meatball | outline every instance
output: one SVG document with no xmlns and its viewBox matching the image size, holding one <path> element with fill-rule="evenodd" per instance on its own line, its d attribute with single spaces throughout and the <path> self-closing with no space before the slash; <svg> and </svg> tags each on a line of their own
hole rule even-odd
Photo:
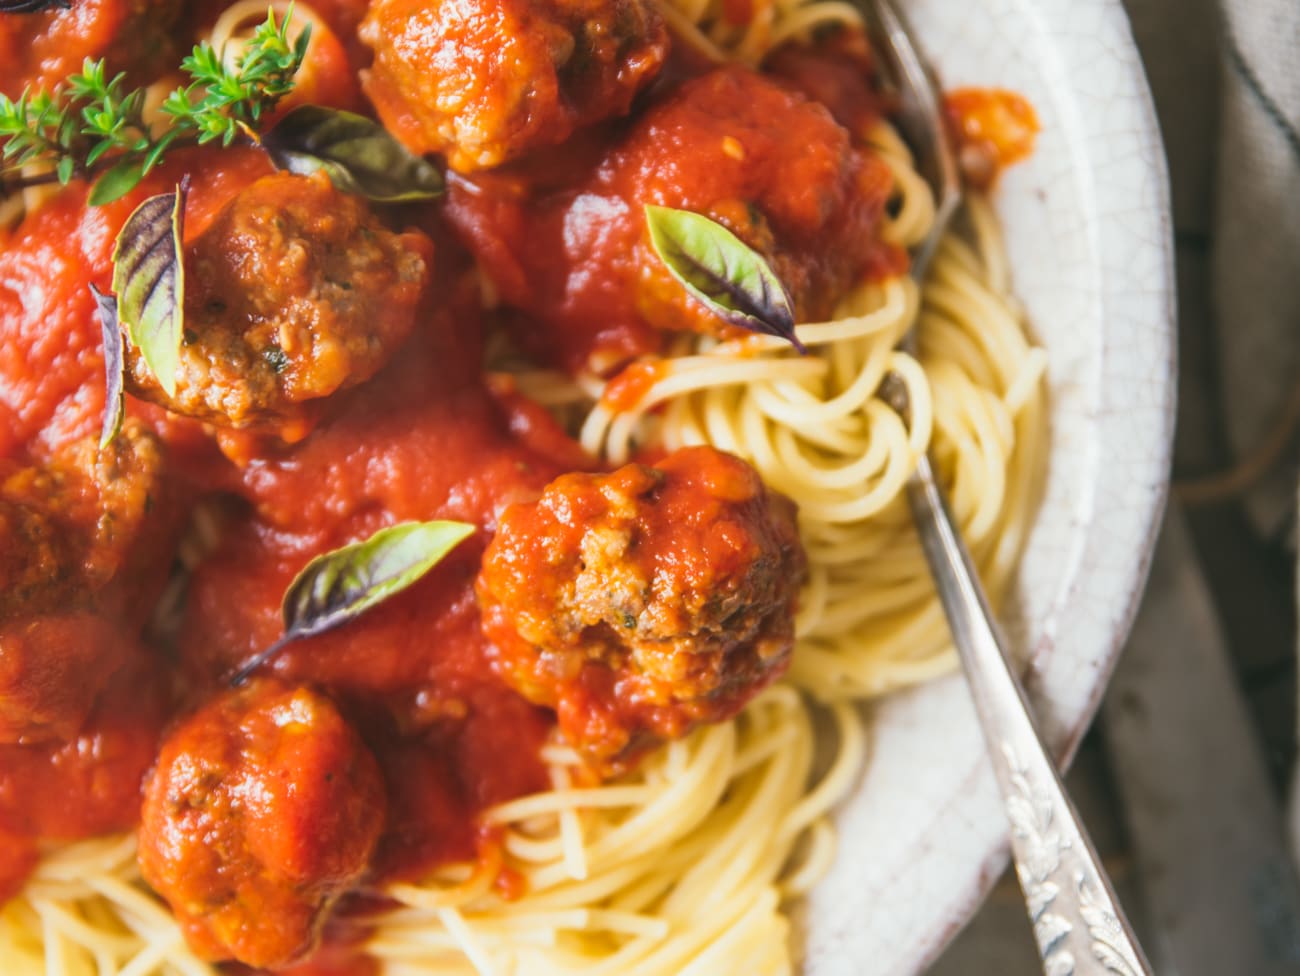
<svg viewBox="0 0 1300 976">
<path fill-rule="evenodd" d="M 109 78 L 119 71 L 137 70 L 144 79 L 168 61 L 173 48 L 168 34 L 183 7 L 181 0 L 79 0 L 75 3 L 52 4 L 45 13 L 0 14 L 0 92 L 15 99 L 25 87 L 52 89 L 71 73 L 81 70 L 84 59 L 107 58 Z"/>
<path fill-rule="evenodd" d="M 133 656 L 134 644 L 120 635 L 120 627 L 93 613 L 68 613 L 0 624 L 0 743 L 29 745 L 37 743 L 70 741 L 81 730 L 111 676 Z"/>
<path fill-rule="evenodd" d="M 140 656 L 131 634 L 149 613 L 168 565 L 169 505 L 159 483 L 163 461 L 157 438 L 137 421 L 128 421 L 110 447 L 100 451 L 96 438 L 76 442 L 45 465 L 16 468 L 0 476 L 0 743 L 29 743 L 70 740 L 82 727 L 103 688 L 123 664 Z"/>
<path fill-rule="evenodd" d="M 651 248 L 644 213 L 646 203 L 695 211 L 718 221 L 766 257 L 793 297 L 799 321 L 827 316 L 846 290 L 867 276 L 893 179 L 886 163 L 857 146 L 826 108 L 783 85 L 739 66 L 727 66 L 691 80 L 649 108 L 632 125 L 626 136 L 568 190 L 534 195 L 499 178 L 480 180 L 481 186 L 453 185 L 449 214 L 506 302 L 533 317 L 519 338 L 534 356 L 602 373 L 635 356 L 658 350 L 663 330 L 726 334 L 734 330 L 686 292 Z"/>
<path fill-rule="evenodd" d="M 34 615 L 71 606 L 104 605 L 103 591 L 116 576 L 132 575 L 132 589 L 146 594 L 150 588 L 141 585 L 141 576 L 153 576 L 166 566 L 164 530 L 173 514 L 162 481 L 164 460 L 159 438 L 139 421 L 129 419 L 113 443 L 101 451 L 96 436 L 75 441 L 44 465 L 0 469 L 0 621 Z"/>
<path fill-rule="evenodd" d="M 767 56 L 763 66 L 765 73 L 782 79 L 791 86 L 827 108 L 838 122 L 858 138 L 866 138 L 875 124 L 888 113 L 896 110 L 896 97 L 882 92 L 875 80 L 877 75 L 874 55 L 864 31 L 854 28 L 844 28 L 817 39 L 812 45 L 796 41 L 784 44 Z"/>
<path fill-rule="evenodd" d="M 552 482 L 537 502 L 510 507 L 484 557 L 476 587 L 495 670 L 532 702 L 555 708 L 565 737 L 595 760 L 616 763 L 650 740 L 680 736 L 696 723 L 727 719 L 786 669 L 792 644 L 795 602 L 805 566 L 792 502 L 768 490 L 747 463 L 709 447 L 678 450 L 654 468 L 634 463 L 607 475 L 568 474 Z"/>
<path fill-rule="evenodd" d="M 466 172 L 501 164 L 535 148 L 556 145 L 581 126 L 626 113 L 634 96 L 654 78 L 668 53 L 668 31 L 651 1 L 637 0 L 375 0 L 361 29 L 361 36 L 375 51 L 375 60 L 364 86 L 385 125 L 415 153 L 444 153 L 451 168 Z"/>
<path fill-rule="evenodd" d="M 118 637 L 131 660 L 111 677 L 81 729 L 67 739 L 38 742 L 0 744 L 0 839 L 6 833 L 31 839 L 70 840 L 133 829 L 139 819 L 142 782 L 155 757 L 169 699 L 169 678 L 142 648 Z"/>
<path fill-rule="evenodd" d="M 384 824 L 386 800 L 377 761 L 330 701 L 313 691 L 261 680 L 211 702 L 177 727 L 166 739 L 144 793 L 139 858 L 145 880 L 169 902 L 193 949 L 211 960 L 234 959 L 252 967 L 280 968 L 304 957 L 317 946 L 330 907 L 365 873 Z"/>
<path fill-rule="evenodd" d="M 174 397 L 167 395 L 135 346 L 126 342 L 126 374 L 129 391 L 173 411 L 226 427 L 275 429 L 289 437 L 306 433 L 323 397 L 370 379 L 411 332 L 430 271 L 433 245 L 419 232 L 394 234 L 383 228 L 362 199 L 337 191 L 323 173 L 310 176 L 278 174 L 262 178 L 238 194 L 187 250 L 184 331 Z"/>
</svg>

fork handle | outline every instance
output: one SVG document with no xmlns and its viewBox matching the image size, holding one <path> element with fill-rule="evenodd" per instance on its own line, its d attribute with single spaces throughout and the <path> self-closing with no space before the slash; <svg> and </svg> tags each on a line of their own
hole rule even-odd
<svg viewBox="0 0 1300 976">
<path fill-rule="evenodd" d="M 1010 825 L 1011 847 L 1046 976 L 1137 976 L 1152 973 L 1091 842 L 1047 752 L 1030 713 L 1028 703 L 965 546 L 960 539 L 927 457 L 923 455 L 906 491 L 917 530 L 968 679 Z"/>
</svg>

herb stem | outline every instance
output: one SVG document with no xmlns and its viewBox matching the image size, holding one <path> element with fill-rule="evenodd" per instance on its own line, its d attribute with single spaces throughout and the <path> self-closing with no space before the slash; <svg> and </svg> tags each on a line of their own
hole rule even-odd
<svg viewBox="0 0 1300 976">
<path fill-rule="evenodd" d="M 230 687 L 237 688 L 243 685 L 254 672 L 277 655 L 283 648 L 297 639 L 298 635 L 294 634 L 285 634 L 265 649 L 257 654 L 230 677 L 229 682 Z"/>
<path fill-rule="evenodd" d="M 125 74 L 108 77 L 104 61 L 87 59 L 81 69 L 52 89 L 25 90 L 15 101 L 0 94 L 0 188 L 7 192 L 51 182 L 47 174 L 13 179 L 13 173 L 32 163 L 50 163 L 57 181 L 65 185 L 74 178 L 101 174 L 90 197 L 93 206 L 119 198 L 139 183 L 174 145 L 218 143 L 224 146 L 256 137 L 255 129 L 294 86 L 294 79 L 305 58 L 311 30 L 306 28 L 292 41 L 287 34 L 293 5 L 278 24 L 272 11 L 256 31 L 234 67 L 228 67 L 208 42 L 201 42 L 180 65 L 191 81 L 171 92 L 159 109 L 164 121 L 157 129 L 145 120 L 146 91 L 142 88 L 127 89 Z"/>
</svg>

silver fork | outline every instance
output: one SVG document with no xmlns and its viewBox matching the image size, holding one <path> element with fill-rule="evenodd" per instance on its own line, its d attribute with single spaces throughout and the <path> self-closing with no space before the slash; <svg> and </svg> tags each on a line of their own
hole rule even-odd
<svg viewBox="0 0 1300 976">
<path fill-rule="evenodd" d="M 922 456 L 906 489 L 912 515 L 969 684 L 1010 825 L 1011 851 L 1047 976 L 1139 975 L 1152 973 L 1037 728 L 1003 636 L 989 606 L 970 557 L 936 481 L 928 457 Z M 931 232 L 913 256 L 911 275 L 920 284 L 941 237 L 960 204 L 961 192 L 955 162 L 945 135 L 937 89 L 900 16 L 886 0 L 859 0 L 881 53 L 888 59 L 902 103 L 895 121 L 915 155 L 917 167 L 936 195 L 936 219 Z M 905 386 L 887 380 L 880 392 L 906 420 L 909 413 Z M 912 352 L 916 341 L 913 329 L 901 344 Z"/>
</svg>

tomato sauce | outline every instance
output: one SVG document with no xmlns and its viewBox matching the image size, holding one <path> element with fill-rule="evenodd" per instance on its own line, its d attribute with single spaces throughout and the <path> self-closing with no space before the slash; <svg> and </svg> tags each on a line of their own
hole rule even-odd
<svg viewBox="0 0 1300 976">
<path fill-rule="evenodd" d="M 1032 105 L 1019 94 L 1002 89 L 964 88 L 951 91 L 945 97 L 944 106 L 950 134 L 957 148 L 959 164 L 966 182 L 976 189 L 986 190 L 992 187 L 1002 170 L 1030 155 L 1040 126 Z"/>
<path fill-rule="evenodd" d="M 533 496 L 560 472 L 591 464 L 545 415 L 497 402 L 478 381 L 478 318 L 468 309 L 444 311 L 386 372 L 342 401 L 308 440 L 282 458 L 263 457 L 228 475 L 231 488 L 252 506 L 246 519 L 228 528 L 223 546 L 196 572 L 182 632 L 181 659 L 197 686 L 215 688 L 235 667 L 280 636 L 280 595 L 309 558 L 398 520 L 442 518 L 472 522 L 482 529 L 417 584 L 344 628 L 290 645 L 269 669 L 287 681 L 309 681 L 348 703 L 387 774 L 390 816 L 376 861 L 378 876 L 416 876 L 430 865 L 474 857 L 480 841 L 474 818 L 484 807 L 548 785 L 537 753 L 552 720 L 504 686 L 488 668 L 473 587 L 483 545 L 506 504 Z"/>
<path fill-rule="evenodd" d="M 156 755 L 159 735 L 167 716 L 167 678 L 159 660 L 141 651 L 133 664 L 116 673 L 81 732 L 70 740 L 41 746 L 0 745 L 0 836 L 70 840 L 134 828 L 140 814 L 140 782 Z"/>
<path fill-rule="evenodd" d="M 637 361 L 629 365 L 607 382 L 601 396 L 602 404 L 615 412 L 628 412 L 637 408 L 655 384 L 667 374 L 670 368 L 667 360 L 654 358 Z"/>
<path fill-rule="evenodd" d="M 887 165 L 873 154 L 860 152 L 828 111 L 789 86 L 734 66 L 704 72 L 664 94 L 630 127 L 610 133 L 613 143 L 593 158 L 588 145 L 576 145 L 566 184 L 537 186 L 530 174 L 512 172 L 452 181 L 446 213 L 509 306 L 522 310 L 515 336 L 531 355 L 573 371 L 587 370 L 606 375 L 633 358 L 660 351 L 668 333 L 685 329 L 728 336 L 736 333 L 685 292 L 650 248 L 643 207 L 649 204 L 692 210 L 712 217 L 766 257 L 791 293 L 801 321 L 829 315 L 834 297 L 863 275 L 880 245 L 878 227 L 893 183 Z M 542 172 L 561 169 L 553 155 Z"/>
<path fill-rule="evenodd" d="M 407 0 L 313 0 L 320 18 L 296 92 L 278 110 L 309 102 L 366 111 L 368 94 L 400 86 L 382 106 L 399 138 L 416 127 L 466 170 L 504 159 L 518 161 L 449 180 L 447 198 L 430 205 L 370 206 L 360 234 L 406 236 L 430 268 L 403 305 L 416 325 L 374 353 L 373 369 L 313 403 L 310 422 L 284 430 L 216 425 L 231 415 L 176 412 L 128 396 L 128 427 L 118 440 L 153 448 L 162 459 L 157 482 L 113 470 L 95 491 L 58 466 L 97 440 L 106 401 L 101 329 L 89 286 L 112 290 L 114 242 L 142 200 L 191 178 L 183 231 L 187 247 L 256 195 L 273 170 L 254 146 L 170 152 L 167 161 L 120 201 L 87 207 L 87 186 L 75 181 L 0 237 L 0 581 L 32 579 L 41 600 L 0 597 L 0 900 L 17 892 L 44 844 L 132 828 L 149 784 L 141 851 L 159 855 L 158 888 L 190 882 L 218 894 L 230 873 L 254 905 L 284 906 L 300 915 L 297 932 L 273 954 L 243 958 L 277 966 L 316 943 L 327 914 L 326 949 L 286 971 L 299 976 L 369 975 L 375 970 L 355 949 L 379 884 L 473 861 L 511 899 L 525 894 L 525 881 L 502 865 L 501 834 L 482 824 L 482 811 L 503 801 L 550 787 L 540 750 L 558 725 L 599 776 L 629 766 L 646 747 L 732 713 L 783 672 L 804 563 L 792 508 L 738 459 L 700 448 L 605 473 L 539 405 L 484 374 L 485 335 L 504 329 L 533 360 L 612 376 L 603 401 L 615 411 L 636 407 L 667 369 L 658 357 L 674 334 L 740 335 L 685 291 L 653 252 L 643 208 L 650 203 L 709 215 L 770 261 L 805 322 L 829 315 L 841 295 L 859 282 L 906 269 L 906 254 L 879 238 L 894 186 L 890 168 L 867 148 L 865 135 L 892 106 L 878 93 L 869 49 L 852 34 L 774 53 L 764 71 L 716 66 L 679 46 L 660 73 L 669 41 L 655 7 L 640 0 L 560 6 L 517 41 L 558 77 L 542 119 L 524 119 L 536 86 L 509 58 L 472 57 L 476 111 L 430 120 L 428 100 L 407 98 L 443 57 L 466 56 L 428 44 L 429 36 L 472 37 L 500 48 L 502 30 L 481 9 L 500 11 L 534 27 L 532 0 L 417 6 L 436 20 L 446 8 L 475 22 L 438 23 L 397 51 L 384 38 L 363 41 L 365 18 L 406 20 Z M 53 83 L 105 56 L 133 85 L 174 71 L 182 48 L 227 7 L 226 0 L 87 0 L 23 17 L 0 14 L 0 93 Z M 230 692 L 230 675 L 283 634 L 281 598 L 293 578 L 313 558 L 404 520 L 455 519 L 475 532 L 413 586 L 337 629 L 288 644 L 245 691 Z M 301 273 L 312 249 L 355 255 L 354 241 L 300 234 L 263 264 L 231 244 L 220 253 L 249 273 L 208 279 L 212 290 L 279 292 L 303 328 L 379 319 L 399 303 L 366 277 Z M 201 873 L 168 858 L 167 826 L 204 810 L 173 791 L 170 771 L 208 763 L 212 780 L 265 774 L 271 812 L 248 831 L 228 830 L 266 858 L 220 859 L 218 845 L 187 842 Z M 1025 153 L 1037 124 L 1007 93 L 954 93 L 949 114 L 965 145 L 990 154 L 996 167 Z M 312 825 L 345 808 L 336 769 L 360 770 L 354 821 L 367 829 L 345 871 L 314 848 Z M 221 532 L 188 564 L 176 613 L 152 614 L 176 555 L 182 518 L 221 511 Z M 311 698 L 319 740 L 256 698 L 260 687 L 287 700 Z M 201 896 L 187 918 L 197 951 L 222 959 L 232 945 L 211 936 Z M 563 631 L 567 615 L 591 618 L 555 640 L 519 629 L 524 612 L 555 603 L 536 629 Z M 588 529 L 659 540 L 587 552 Z M 653 593 L 642 620 L 610 596 L 621 573 L 631 600 Z M 233 821 L 256 820 L 233 788 L 213 789 Z M 754 16 L 751 0 L 724 0 L 724 18 L 745 24 Z M 579 598 L 566 589 L 561 569 L 596 573 Z M 259 889 L 271 861 L 288 881 Z M 101 667 L 82 666 L 87 647 L 101 648 Z M 20 488 L 49 485 L 45 507 Z M 318 205 L 313 216 L 337 221 L 339 207 Z"/>
<path fill-rule="evenodd" d="M 104 207 L 86 208 L 84 186 L 76 186 L 55 197 L 16 229 L 0 251 L 0 458 L 26 451 L 43 458 L 61 446 L 100 429 L 104 398 L 104 373 L 101 330 L 89 284 L 106 293 L 112 292 L 112 254 L 118 232 L 136 207 L 148 196 L 172 190 L 184 172 L 192 175 L 185 222 L 186 240 L 198 235 L 236 192 L 272 169 L 264 154 L 248 149 L 197 150 L 181 153 L 126 196 Z M 184 425 L 170 427 L 183 438 Z"/>
<path fill-rule="evenodd" d="M 110 78 L 117 71 L 132 70 L 138 77 L 147 77 L 151 69 L 172 59 L 174 48 L 169 34 L 183 8 L 183 0 L 79 0 L 75 3 L 55 4 L 48 11 L 20 16 L 0 16 L 0 92 L 15 99 L 24 88 L 50 88 L 81 68 L 85 59 L 107 58 Z"/>
</svg>

